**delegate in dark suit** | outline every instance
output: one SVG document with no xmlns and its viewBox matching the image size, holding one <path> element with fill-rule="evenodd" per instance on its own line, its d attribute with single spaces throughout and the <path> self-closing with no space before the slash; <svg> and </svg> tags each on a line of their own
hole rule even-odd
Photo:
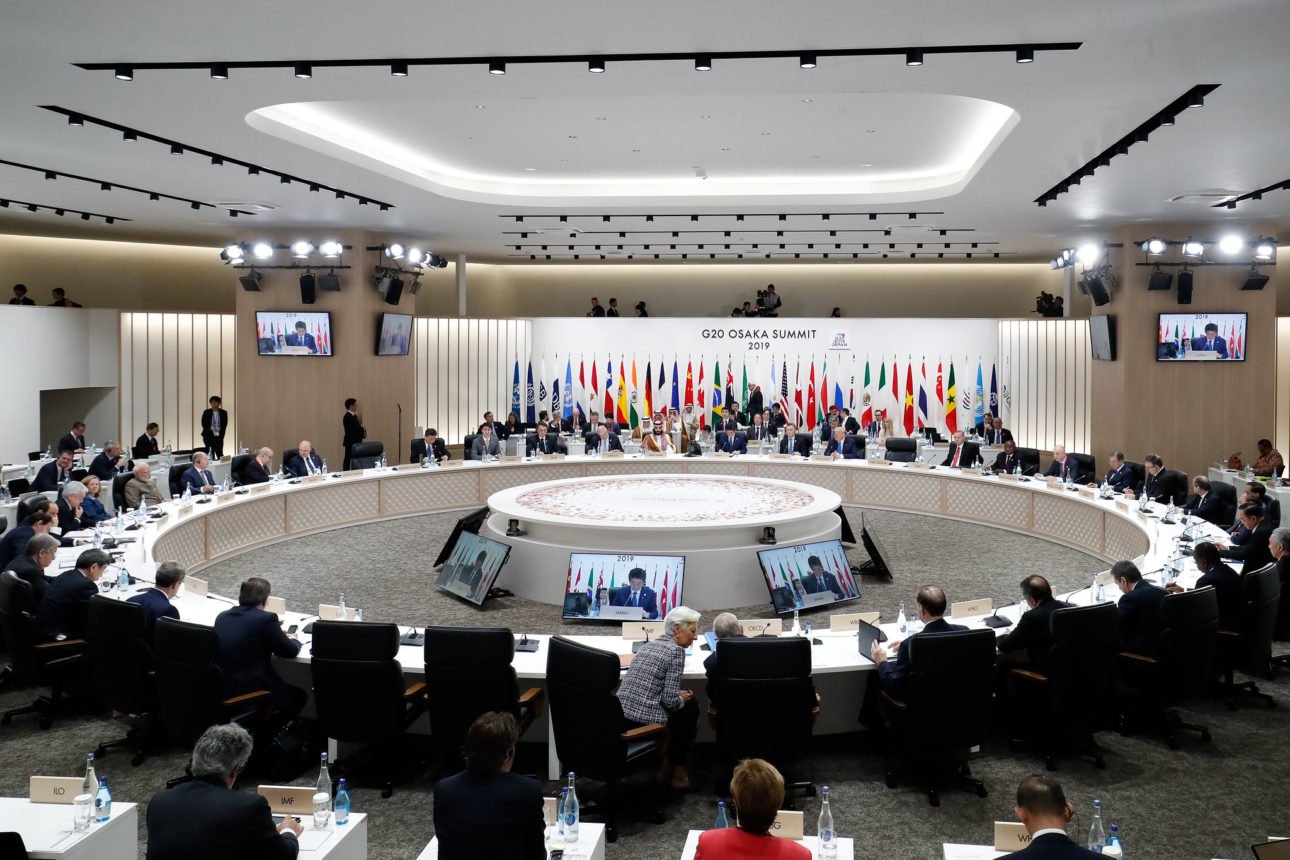
<svg viewBox="0 0 1290 860">
<path fill-rule="evenodd" d="M 1075 483 L 1080 483 L 1084 480 L 1078 464 L 1069 455 L 1062 463 L 1054 460 L 1044 473 L 1044 477 L 1055 477 L 1063 481 L 1069 480 Z"/>
<path fill-rule="evenodd" d="M 1155 475 L 1148 475 L 1144 482 L 1143 492 L 1150 500 L 1166 505 L 1171 504 L 1180 504 L 1184 501 L 1187 494 L 1187 480 L 1184 474 L 1175 470 L 1162 469 Z"/>
<path fill-rule="evenodd" d="M 65 470 L 60 467 L 58 461 L 56 460 L 41 466 L 30 488 L 35 492 L 50 492 L 57 491 L 62 483 L 70 479 L 70 470 Z"/>
<path fill-rule="evenodd" d="M 992 471 L 1010 474 L 1014 473 L 1020 464 L 1020 460 L 1015 450 L 1010 453 L 1006 451 L 1000 451 L 996 456 L 996 458 L 991 467 Z"/>
<path fill-rule="evenodd" d="M 1000 446 L 1009 441 L 1015 441 L 1013 435 L 1010 430 L 1003 428 L 996 430 L 992 428 L 987 428 L 984 433 L 984 437 L 986 444 Z"/>
<path fill-rule="evenodd" d="M 623 451 L 621 441 L 617 435 L 611 433 L 606 437 L 603 449 L 601 445 L 602 441 L 598 434 L 594 434 L 590 436 L 587 442 L 587 449 L 588 453 L 595 451 L 603 453 L 605 451 Z"/>
<path fill-rule="evenodd" d="M 97 585 L 74 567 L 61 574 L 49 584 L 37 613 L 37 621 L 43 635 L 51 640 L 61 633 L 70 638 L 81 638 L 85 634 L 89 599 L 98 592 Z"/>
<path fill-rule="evenodd" d="M 1000 637 L 997 642 L 997 647 L 1000 653 L 1009 653 L 1026 651 L 1028 665 L 1041 673 L 1045 671 L 1048 652 L 1052 645 L 1052 638 L 1050 624 L 1053 612 L 1069 605 L 1050 597 L 1023 613 L 1013 631 Z"/>
<path fill-rule="evenodd" d="M 214 628 L 220 642 L 219 663 L 224 675 L 226 696 L 236 696 L 262 689 L 271 691 L 276 705 L 280 710 L 289 708 L 301 691 L 287 685 L 273 668 L 271 657 L 292 658 L 301 650 L 301 643 L 288 637 L 281 629 L 278 618 L 274 613 L 253 606 L 237 606 L 221 613 L 216 618 Z"/>
<path fill-rule="evenodd" d="M 1202 495 L 1197 494 L 1192 496 L 1183 507 L 1184 512 L 1195 515 L 1208 522 L 1216 524 L 1220 523 L 1224 516 L 1226 507 L 1212 490 Z"/>
<path fill-rule="evenodd" d="M 343 417 L 343 438 L 342 445 L 344 453 L 343 469 L 349 471 L 351 463 L 351 447 L 364 441 L 366 434 L 365 429 L 357 415 L 347 410 Z"/>
<path fill-rule="evenodd" d="M 61 438 L 55 448 L 56 451 L 68 450 L 71 451 L 78 451 L 83 450 L 86 446 L 85 440 L 83 436 L 78 436 L 70 432 Z"/>
<path fill-rule="evenodd" d="M 1261 568 L 1274 561 L 1269 546 L 1269 540 L 1274 529 L 1270 522 L 1266 519 L 1261 519 L 1244 543 L 1238 546 L 1234 545 L 1221 552 L 1224 558 L 1235 559 L 1243 562 L 1241 573 L 1244 574 Z"/>
<path fill-rule="evenodd" d="M 474 860 L 482 856 L 523 860 L 545 860 L 543 802 L 540 783 L 530 778 L 509 772 L 480 773 L 467 770 L 441 780 L 434 788 L 433 820 L 440 860 Z M 486 850 L 481 853 L 481 837 L 484 833 Z"/>
<path fill-rule="evenodd" d="M 210 452 L 212 457 L 217 459 L 223 457 L 223 448 L 225 435 L 228 427 L 228 411 L 222 408 L 216 409 L 209 408 L 203 411 L 201 418 L 202 436 L 203 444 Z"/>
<path fill-rule="evenodd" d="M 715 444 L 715 449 L 733 454 L 747 454 L 747 435 L 741 431 L 734 431 L 733 435 L 728 431 L 723 431 L 716 435 Z"/>
<path fill-rule="evenodd" d="M 718 641 L 711 654 L 704 659 L 704 667 L 707 679 L 706 692 L 711 705 L 716 706 L 719 697 L 721 677 L 719 658 L 720 642 L 732 639 L 746 639 L 745 634 L 739 633 Z"/>
<path fill-rule="evenodd" d="M 74 510 L 65 498 L 61 497 L 57 501 L 57 520 L 58 526 L 64 534 L 93 526 L 82 522 L 82 518 L 77 516 Z"/>
<path fill-rule="evenodd" d="M 424 438 L 411 441 L 411 463 L 421 463 L 427 452 L 426 444 Z M 431 459 L 435 461 L 450 459 L 450 455 L 442 439 L 436 438 L 432 446 Z"/>
<path fill-rule="evenodd" d="M 267 470 L 258 460 L 253 458 L 243 469 L 242 476 L 242 484 L 249 485 L 269 482 L 271 477 Z"/>
<path fill-rule="evenodd" d="M 532 455 L 538 452 L 544 454 L 567 453 L 567 449 L 559 441 L 557 436 L 549 432 L 545 437 L 536 435 L 526 436 L 526 454 Z"/>
<path fill-rule="evenodd" d="M 1026 860 L 1087 860 L 1087 858 L 1099 858 L 1103 856 L 1077 844 L 1064 834 L 1046 833 L 1033 839 L 1027 847 L 1007 856 L 1012 860 L 1019 858 Z"/>
<path fill-rule="evenodd" d="M 285 339 L 285 345 L 295 347 L 306 347 L 310 354 L 318 354 L 318 348 L 314 336 L 304 332 L 295 332 L 297 333 L 288 334 Z"/>
<path fill-rule="evenodd" d="M 1209 338 L 1203 336 L 1192 339 L 1190 348 L 1194 351 L 1209 351 L 1216 352 L 1221 360 L 1229 358 L 1226 341 L 1223 337 L 1216 336 Z"/>
<path fill-rule="evenodd" d="M 156 793 L 147 805 L 148 842 L 146 860 L 294 860 L 298 853 L 297 837 L 288 830 L 278 833 L 266 798 L 257 794 L 228 789 L 218 777 L 202 777 Z"/>
<path fill-rule="evenodd" d="M 1159 636 L 1163 628 L 1162 604 L 1167 591 L 1144 580 L 1139 580 L 1132 590 L 1121 595 L 1117 606 L 1121 636 L 1122 650 L 1147 656 L 1154 656 Z"/>
<path fill-rule="evenodd" d="M 214 486 L 215 484 L 212 474 L 209 469 L 200 470 L 193 466 L 182 472 L 181 484 L 185 485 L 191 490 L 194 495 L 201 494 L 204 486 Z"/>
<path fill-rule="evenodd" d="M 156 588 L 151 588 L 146 591 L 128 598 L 127 602 L 137 604 L 143 607 L 145 615 L 145 640 L 151 642 L 157 620 L 163 617 L 168 617 L 180 620 L 180 614 L 178 608 L 174 606 L 166 595 Z"/>
<path fill-rule="evenodd" d="M 827 591 L 833 593 L 839 599 L 843 599 L 843 593 L 834 574 L 822 569 L 818 574 L 813 571 L 800 578 L 804 590 L 808 595 Z"/>
<path fill-rule="evenodd" d="M 792 437 L 784 436 L 779 440 L 778 449 L 778 453 L 785 454 L 795 454 L 806 457 L 810 456 L 812 445 L 812 440 L 809 434 L 796 434 Z"/>
<path fill-rule="evenodd" d="M 150 457 L 159 455 L 160 451 L 158 444 L 155 437 L 151 436 L 145 432 L 136 441 L 132 449 L 132 457 L 135 459 L 146 459 Z"/>
<path fill-rule="evenodd" d="M 628 585 L 619 587 L 611 594 L 610 606 L 629 607 L 635 606 L 644 610 L 644 619 L 656 620 L 659 614 L 656 595 L 653 589 L 643 586 L 633 598 L 632 588 Z"/>
<path fill-rule="evenodd" d="M 964 442 L 961 453 L 957 451 L 957 444 L 951 441 L 943 466 L 954 466 L 957 453 L 958 457 L 957 467 L 970 467 L 976 462 L 980 455 L 980 446 L 976 443 Z"/>
<path fill-rule="evenodd" d="M 746 436 L 748 441 L 757 442 L 768 439 L 772 435 L 764 424 L 753 424 L 746 429 Z"/>
<path fill-rule="evenodd" d="M 317 474 L 323 472 L 323 460 L 315 451 L 310 453 L 307 464 L 305 458 L 297 454 L 289 459 L 286 464 L 286 471 L 297 477 L 304 477 L 310 474 Z"/>
<path fill-rule="evenodd" d="M 108 457 L 107 453 L 100 453 L 91 463 L 88 471 L 92 474 L 98 477 L 105 483 L 110 483 L 113 478 L 125 470 L 117 468 L 117 460 Z"/>
<path fill-rule="evenodd" d="M 877 667 L 882 687 L 894 697 L 898 699 L 903 699 L 907 685 L 909 668 L 909 648 L 912 641 L 922 635 L 967 630 L 966 626 L 951 624 L 940 617 L 926 624 L 922 631 L 901 641 L 895 657 L 881 661 Z"/>
<path fill-rule="evenodd" d="M 5 533 L 0 540 L 0 571 L 8 570 L 11 562 L 25 555 L 27 543 L 36 532 L 30 525 L 22 524 Z"/>
<path fill-rule="evenodd" d="M 38 608 L 49 586 L 49 581 L 39 563 L 29 555 L 24 555 L 10 562 L 5 569 L 12 571 L 21 579 L 32 586 L 32 605 Z"/>
<path fill-rule="evenodd" d="M 1239 628 L 1244 604 L 1244 597 L 1241 576 L 1227 564 L 1219 564 L 1204 574 L 1196 583 L 1195 588 L 1214 587 L 1218 604 L 1220 629 L 1235 630 Z"/>
<path fill-rule="evenodd" d="M 1133 470 L 1127 463 L 1123 463 L 1120 467 L 1108 470 L 1105 477 L 1105 481 L 1113 491 L 1122 493 L 1124 490 L 1133 488 L 1135 482 L 1135 478 Z"/>
<path fill-rule="evenodd" d="M 857 437 L 848 435 L 841 440 L 841 446 L 840 451 L 842 459 L 862 459 L 863 449 L 860 448 Z M 839 444 L 837 440 L 831 438 L 828 443 L 825 450 L 825 454 L 830 455 L 839 450 Z"/>
</svg>

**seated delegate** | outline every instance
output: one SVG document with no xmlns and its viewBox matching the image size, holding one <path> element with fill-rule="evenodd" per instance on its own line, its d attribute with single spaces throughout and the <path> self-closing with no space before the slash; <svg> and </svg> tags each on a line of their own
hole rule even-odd
<svg viewBox="0 0 1290 860">
<path fill-rule="evenodd" d="M 846 434 L 845 428 L 840 425 L 835 425 L 832 438 L 830 438 L 825 450 L 825 455 L 835 460 L 842 459 L 862 459 L 863 451 L 856 436 Z"/>
<path fill-rule="evenodd" d="M 888 644 L 897 650 L 894 658 L 889 658 L 883 644 L 876 641 L 872 642 L 870 655 L 877 668 L 882 689 L 897 699 L 903 699 L 907 688 L 910 665 L 909 644 L 912 639 L 922 635 L 967 630 L 965 626 L 948 623 L 943 617 L 947 607 L 945 592 L 938 586 L 926 584 L 917 591 L 915 602 L 917 615 L 923 626 L 922 630 L 902 640 Z"/>
<path fill-rule="evenodd" d="M 967 442 L 964 432 L 960 430 L 954 433 L 945 461 L 941 465 L 955 468 L 962 467 L 973 467 L 980 458 L 980 447 L 977 443 Z"/>
<path fill-rule="evenodd" d="M 814 855 L 804 845 L 770 834 L 771 829 L 785 796 L 784 778 L 774 766 L 762 759 L 752 758 L 740 762 L 733 772 L 730 784 L 731 795 L 738 813 L 737 826 L 708 830 L 700 834 L 694 860 L 725 860 L 729 858 L 756 858 L 760 860 L 809 860 Z"/>
<path fill-rule="evenodd" d="M 715 441 L 715 450 L 731 454 L 748 454 L 746 434 L 738 430 L 738 423 L 733 420 L 728 420 L 723 431 L 717 434 Z"/>
<path fill-rule="evenodd" d="M 111 563 L 111 556 L 101 549 L 89 549 L 79 555 L 74 568 L 61 574 L 49 584 L 37 613 L 37 622 L 44 637 L 49 641 L 63 635 L 69 638 L 82 638 L 86 631 L 89 599 L 98 593 L 97 583 Z"/>
<path fill-rule="evenodd" d="M 1160 634 L 1163 628 L 1162 604 L 1167 591 L 1146 581 L 1137 566 L 1132 561 L 1119 561 L 1111 568 L 1111 576 L 1122 593 L 1117 605 L 1122 650 L 1146 656 L 1154 656 Z"/>
<path fill-rule="evenodd" d="M 1078 483 L 1085 480 L 1081 474 L 1079 464 L 1069 457 L 1064 445 L 1056 445 L 1053 449 L 1053 461 L 1044 473 L 1044 477 L 1055 477 L 1062 481 L 1068 481 Z"/>
<path fill-rule="evenodd" d="M 779 454 L 794 454 L 805 457 L 809 457 L 811 453 L 812 441 L 809 435 L 798 435 L 796 425 L 790 422 L 784 425 L 784 432 L 779 440 L 777 449 Z"/>
<path fill-rule="evenodd" d="M 138 509 L 144 500 L 151 505 L 161 504 L 162 498 L 152 480 L 151 467 L 145 463 L 136 464 L 132 478 L 125 483 L 123 493 L 127 509 Z"/>
<path fill-rule="evenodd" d="M 61 486 L 69 480 L 71 471 L 76 455 L 70 450 L 61 450 L 54 461 L 46 464 L 40 468 L 31 486 L 32 491 L 41 493 L 58 491 Z"/>
<path fill-rule="evenodd" d="M 194 495 L 215 493 L 216 487 L 213 475 L 209 469 L 209 458 L 204 452 L 198 452 L 193 455 L 191 466 L 182 473 L 181 483 Z"/>
<path fill-rule="evenodd" d="M 1007 856 L 1015 860 L 1094 860 L 1102 855 L 1082 847 L 1066 833 L 1066 829 L 1074 813 L 1060 785 L 1046 774 L 1031 774 L 1022 780 L 1017 790 L 1014 812 L 1030 837 L 1030 843 L 1023 849 Z"/>
<path fill-rule="evenodd" d="M 85 528 L 91 528 L 111 518 L 98 498 L 103 484 L 97 476 L 91 474 L 86 476 L 82 481 L 87 491 L 81 502 L 82 513 L 81 520 Z"/>
<path fill-rule="evenodd" d="M 646 579 L 646 572 L 641 568 L 637 567 L 630 570 L 628 574 L 628 584 L 615 589 L 610 598 L 610 606 L 639 608 L 642 610 L 641 619 L 657 620 L 659 616 L 657 597 L 655 591 L 645 585 Z"/>
</svg>

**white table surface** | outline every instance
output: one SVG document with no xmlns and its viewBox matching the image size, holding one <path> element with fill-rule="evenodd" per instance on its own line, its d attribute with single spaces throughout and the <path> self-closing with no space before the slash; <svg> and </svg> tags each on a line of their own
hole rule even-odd
<svg viewBox="0 0 1290 860">
<path fill-rule="evenodd" d="M 564 860 L 605 860 L 605 824 L 583 821 L 579 827 L 579 841 L 571 846 L 566 846 L 564 853 Z M 417 860 L 438 860 L 438 842 L 435 836 L 418 856 Z M 482 860 L 486 860 L 490 855 L 481 848 L 479 855 Z"/>
<path fill-rule="evenodd" d="M 943 843 L 943 860 L 991 860 L 1007 856 L 1007 852 L 996 851 L 992 846 Z"/>
<path fill-rule="evenodd" d="M 93 823 L 88 831 L 77 833 L 72 832 L 73 808 L 72 804 L 55 804 L 33 803 L 24 798 L 0 798 L 0 831 L 16 831 L 21 835 L 30 858 L 57 858 L 61 860 L 138 860 L 138 804 L 113 801 L 110 821 L 101 824 Z"/>
<path fill-rule="evenodd" d="M 697 851 L 698 839 L 704 830 L 690 830 L 687 835 L 686 841 L 682 849 L 681 860 L 693 860 Z M 844 837 L 838 837 L 838 845 L 837 860 L 854 860 L 854 844 L 852 838 Z M 818 839 L 814 836 L 806 836 L 801 840 L 794 840 L 810 850 L 812 857 L 818 857 Z"/>
<path fill-rule="evenodd" d="M 329 821 L 328 826 L 320 831 L 312 828 L 312 816 L 302 816 L 303 831 L 300 837 L 300 849 L 297 860 L 367 860 L 367 814 L 351 812 L 348 823 L 340 827 Z"/>
</svg>

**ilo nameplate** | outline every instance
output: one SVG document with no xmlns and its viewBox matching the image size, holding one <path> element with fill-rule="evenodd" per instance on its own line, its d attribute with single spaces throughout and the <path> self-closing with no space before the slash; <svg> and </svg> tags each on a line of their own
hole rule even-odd
<svg viewBox="0 0 1290 860">
<path fill-rule="evenodd" d="M 80 794 L 83 786 L 83 777 L 61 777 L 32 775 L 29 782 L 29 798 L 32 803 L 40 803 L 72 804 L 76 796 Z"/>
<path fill-rule="evenodd" d="M 1031 836 L 1027 831 L 1024 825 L 1018 822 L 996 821 L 994 825 L 994 847 L 996 851 L 1015 852 L 1030 846 Z"/>
<path fill-rule="evenodd" d="M 208 594 L 208 581 L 189 576 L 183 580 L 183 591 L 188 594 L 198 597 L 206 597 Z"/>
<path fill-rule="evenodd" d="M 312 814 L 313 808 L 313 799 L 316 789 L 311 787 L 268 785 L 259 785 L 256 792 L 268 801 L 271 812 L 275 814 L 289 814 L 293 813 L 303 815 Z"/>
<path fill-rule="evenodd" d="M 337 605 L 319 604 L 318 609 L 318 616 L 321 620 L 332 621 L 336 620 L 353 621 L 355 617 L 355 609 L 351 607 L 346 607 L 344 611 L 344 617 L 341 616 L 341 608 Z"/>
<path fill-rule="evenodd" d="M 651 640 L 661 637 L 664 632 L 664 626 L 662 621 L 632 621 L 622 623 L 622 639 L 634 641 L 650 639 Z"/>
<path fill-rule="evenodd" d="M 777 618 L 758 618 L 754 619 L 745 619 L 740 622 L 743 628 L 744 635 L 749 637 L 764 636 L 779 636 L 782 632 L 783 627 L 782 620 Z"/>
<path fill-rule="evenodd" d="M 788 453 L 777 453 L 771 453 L 767 458 L 771 460 L 790 461 L 798 459 L 797 455 Z"/>
<path fill-rule="evenodd" d="M 860 621 L 873 626 L 879 625 L 880 612 L 857 612 L 855 613 L 840 613 L 830 616 L 830 630 L 836 632 L 846 632 L 851 633 L 856 630 Z"/>
<path fill-rule="evenodd" d="M 802 840 L 804 835 L 804 815 L 801 811 L 779 810 L 770 829 L 771 835 L 792 840 Z"/>
<path fill-rule="evenodd" d="M 952 602 L 950 609 L 950 616 L 956 619 L 960 619 L 975 616 L 991 614 L 993 610 L 993 601 L 989 598 Z"/>
<path fill-rule="evenodd" d="M 620 450 L 615 450 L 611 451 L 608 451 L 600 455 L 603 459 L 622 459 L 625 457 L 625 453 Z"/>
</svg>

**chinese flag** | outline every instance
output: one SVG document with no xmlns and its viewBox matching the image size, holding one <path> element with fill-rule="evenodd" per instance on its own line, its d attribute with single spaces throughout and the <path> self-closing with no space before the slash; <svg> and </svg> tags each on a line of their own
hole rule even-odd
<svg viewBox="0 0 1290 860">
<path fill-rule="evenodd" d="M 685 379 L 684 400 L 684 406 L 694 406 L 694 391 L 693 382 L 692 363 L 687 361 L 687 370 Z"/>
</svg>

